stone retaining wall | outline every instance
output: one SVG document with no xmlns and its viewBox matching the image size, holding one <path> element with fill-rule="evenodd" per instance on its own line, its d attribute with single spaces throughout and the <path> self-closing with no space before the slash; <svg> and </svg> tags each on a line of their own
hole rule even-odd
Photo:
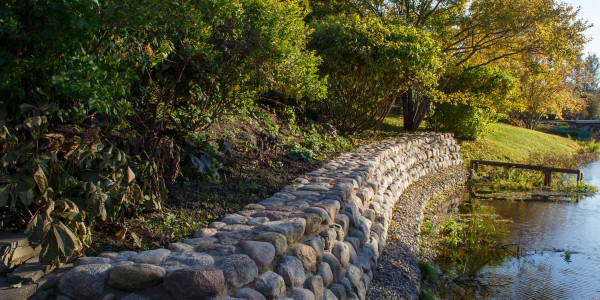
<svg viewBox="0 0 600 300">
<path fill-rule="evenodd" d="M 128 251 L 103 253 L 98 257 L 84 257 L 75 261 L 75 267 L 60 276 L 54 287 L 54 295 L 62 299 L 283 299 L 364 299 L 379 257 L 385 243 L 394 205 L 406 187 L 423 176 L 440 169 L 462 164 L 459 147 L 450 134 L 424 134 L 411 136 L 357 148 L 354 152 L 342 154 L 319 169 L 306 174 L 270 197 L 256 204 L 247 205 L 243 211 L 225 216 L 220 222 L 213 222 L 209 227 L 198 230 L 193 237 L 170 245 L 169 249 L 159 249 L 137 252 Z"/>
</svg>

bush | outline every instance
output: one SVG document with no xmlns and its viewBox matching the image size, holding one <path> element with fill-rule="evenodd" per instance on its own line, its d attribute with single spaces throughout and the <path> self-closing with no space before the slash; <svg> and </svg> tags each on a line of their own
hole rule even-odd
<svg viewBox="0 0 600 300">
<path fill-rule="evenodd" d="M 496 117 L 495 112 L 488 108 L 477 107 L 464 104 L 441 103 L 436 105 L 433 111 L 427 118 L 427 124 L 431 130 L 441 132 L 452 132 L 457 138 L 465 140 L 474 140 L 479 138 L 492 129 L 490 125 L 496 121 Z"/>
<path fill-rule="evenodd" d="M 327 80 L 328 98 L 315 104 L 321 111 L 344 135 L 375 127 L 381 123 L 400 94 L 406 90 L 409 85 L 434 85 L 439 64 L 435 57 L 439 50 L 436 44 L 427 33 L 422 32 L 415 28 L 394 22 L 385 23 L 374 17 L 351 15 L 342 15 L 315 21 L 310 25 L 313 29 L 308 46 L 324 59 L 318 70 Z"/>
<path fill-rule="evenodd" d="M 0 214 L 12 215 L 19 225 L 26 224 L 32 243 L 42 243 L 41 260 L 57 262 L 74 255 L 89 244 L 93 224 L 115 222 L 144 209 L 158 209 L 166 196 L 165 181 L 172 181 L 179 175 L 180 145 L 187 148 L 189 134 L 205 128 L 225 113 L 238 112 L 252 105 L 254 100 L 266 91 L 273 91 L 291 98 L 322 98 L 325 92 L 324 84 L 317 74 L 318 57 L 306 50 L 307 26 L 303 21 L 307 12 L 294 1 L 260 0 L 173 1 L 161 0 L 122 1 L 107 0 L 23 1 L 3 1 L 0 5 L 0 144 L 2 150 L 2 164 L 0 170 Z"/>
</svg>

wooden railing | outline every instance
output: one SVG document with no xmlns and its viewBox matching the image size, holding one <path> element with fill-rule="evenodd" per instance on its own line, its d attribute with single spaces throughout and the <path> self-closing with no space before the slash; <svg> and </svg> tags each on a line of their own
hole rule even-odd
<svg viewBox="0 0 600 300">
<path fill-rule="evenodd" d="M 513 163 L 503 162 L 488 161 L 482 160 L 471 160 L 470 167 L 476 172 L 478 171 L 479 165 L 485 165 L 502 167 L 523 169 L 534 170 L 543 172 L 545 176 L 544 181 L 544 186 L 551 186 L 552 174 L 553 172 L 560 173 L 575 174 L 577 177 L 577 183 L 582 182 L 584 174 L 581 170 L 559 168 L 540 166 L 529 165 Z"/>
</svg>

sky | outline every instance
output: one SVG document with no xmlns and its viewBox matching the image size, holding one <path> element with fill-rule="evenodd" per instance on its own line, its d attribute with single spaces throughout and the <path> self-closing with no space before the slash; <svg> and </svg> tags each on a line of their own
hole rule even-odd
<svg viewBox="0 0 600 300">
<path fill-rule="evenodd" d="M 575 7 L 579 7 L 581 8 L 579 16 L 582 19 L 588 20 L 589 23 L 594 26 L 585 32 L 585 35 L 593 39 L 585 45 L 585 53 L 595 53 L 600 57 L 600 0 L 563 0 L 561 1 L 572 5 Z"/>
</svg>

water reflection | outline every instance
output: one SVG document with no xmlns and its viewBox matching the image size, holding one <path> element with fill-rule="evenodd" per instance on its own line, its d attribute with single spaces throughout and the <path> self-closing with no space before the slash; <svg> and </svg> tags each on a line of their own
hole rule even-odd
<svg viewBox="0 0 600 300">
<path fill-rule="evenodd" d="M 512 255 L 504 258 L 498 263 L 485 265 L 478 274 L 477 278 L 486 288 L 478 291 L 475 298 L 503 299 L 600 299 L 600 194 L 573 202 L 558 201 L 554 202 L 527 201 L 487 200 L 481 202 L 491 208 L 501 217 L 513 221 L 507 224 L 510 233 L 503 243 L 514 245 L 515 249 Z M 584 170 L 588 183 L 600 188 L 600 161 L 587 166 Z M 478 255 L 489 256 L 494 254 L 487 253 Z M 445 298 L 461 298 L 454 295 Z"/>
</svg>

